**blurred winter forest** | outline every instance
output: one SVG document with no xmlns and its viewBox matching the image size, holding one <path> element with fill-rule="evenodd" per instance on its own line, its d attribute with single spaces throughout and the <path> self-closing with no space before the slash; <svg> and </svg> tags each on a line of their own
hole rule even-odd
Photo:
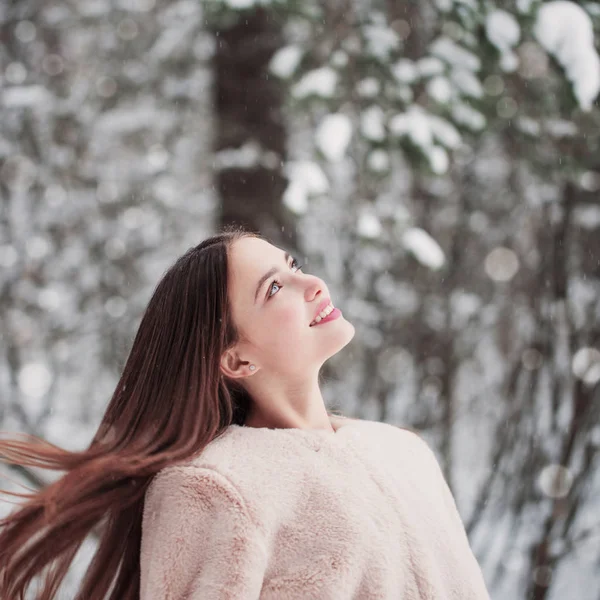
<svg viewBox="0 0 600 600">
<path fill-rule="evenodd" d="M 87 447 L 112 395 L 145 306 L 163 271 L 182 253 L 228 222 L 245 223 L 297 255 L 306 272 L 319 274 L 357 333 L 351 344 L 325 364 L 323 391 L 329 407 L 351 416 L 411 427 L 421 432 L 438 456 L 494 600 L 600 600 L 600 161 L 600 3 L 518 0 L 170 0 L 22 0 L 0 4 L 0 349 L 0 430 L 36 434 L 73 451 Z M 3 465 L 0 487 L 22 491 L 16 481 L 36 489 L 60 474 Z M 92 537 L 77 557 L 68 585 L 75 585 L 95 545 Z M 2 516 L 13 507 L 2 501 Z"/>
</svg>

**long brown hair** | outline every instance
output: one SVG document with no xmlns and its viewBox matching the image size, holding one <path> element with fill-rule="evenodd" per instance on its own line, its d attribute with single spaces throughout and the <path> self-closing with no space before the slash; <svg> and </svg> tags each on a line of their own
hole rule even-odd
<svg viewBox="0 0 600 600">
<path fill-rule="evenodd" d="M 232 423 L 243 424 L 252 399 L 242 386 L 220 372 L 220 357 L 223 351 L 238 340 L 228 300 L 228 257 L 231 244 L 243 236 L 264 237 L 232 224 L 186 252 L 168 270 L 157 285 L 143 315 L 124 369 L 94 438 L 85 451 L 70 452 L 35 436 L 0 440 L 0 461 L 67 472 L 59 479 L 34 493 L 1 492 L 27 499 L 19 509 L 0 521 L 0 599 L 23 600 L 35 578 L 43 579 L 37 599 L 54 599 L 78 550 L 90 532 L 98 533 L 98 546 L 74 600 L 139 600 L 139 565 L 144 494 L 153 476 L 164 467 L 194 456 Z"/>
</svg>

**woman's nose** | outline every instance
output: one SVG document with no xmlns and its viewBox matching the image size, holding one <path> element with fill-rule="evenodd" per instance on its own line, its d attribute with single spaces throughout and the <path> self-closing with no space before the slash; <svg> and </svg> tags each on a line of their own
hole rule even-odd
<svg viewBox="0 0 600 600">
<path fill-rule="evenodd" d="M 307 300 L 310 301 L 314 300 L 315 297 L 320 294 L 323 296 L 325 295 L 325 291 L 326 289 L 323 283 L 319 278 L 315 277 L 313 281 L 307 286 L 305 295 Z"/>
</svg>

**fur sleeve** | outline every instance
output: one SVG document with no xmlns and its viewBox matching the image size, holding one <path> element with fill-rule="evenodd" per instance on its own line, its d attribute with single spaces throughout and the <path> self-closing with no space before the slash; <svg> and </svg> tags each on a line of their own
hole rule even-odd
<svg viewBox="0 0 600 600">
<path fill-rule="evenodd" d="M 141 563 L 140 600 L 253 600 L 259 598 L 266 565 L 266 554 L 263 541 L 246 508 L 244 501 L 232 483 L 216 471 L 191 465 L 170 467 L 157 474 L 146 492 L 144 507 L 140 559 Z"/>
</svg>

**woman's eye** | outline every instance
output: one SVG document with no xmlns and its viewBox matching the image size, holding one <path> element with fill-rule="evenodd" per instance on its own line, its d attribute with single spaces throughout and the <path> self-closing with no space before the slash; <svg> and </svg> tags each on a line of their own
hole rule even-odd
<svg viewBox="0 0 600 600">
<path fill-rule="evenodd" d="M 277 281 L 273 281 L 272 285 L 271 283 L 270 291 L 272 291 L 274 285 L 275 286 L 280 286 L 280 283 Z M 269 294 L 269 298 L 274 295 L 270 293 Z"/>
<path fill-rule="evenodd" d="M 296 270 L 301 270 L 303 266 L 299 264 L 296 258 L 292 258 L 292 261 L 290 266 Z M 281 287 L 281 283 L 279 281 L 275 280 L 274 280 L 271 285 L 269 289 L 269 291 L 268 298 L 272 297 L 274 294 L 269 293 L 272 291 L 274 285 L 275 286 Z"/>
</svg>

